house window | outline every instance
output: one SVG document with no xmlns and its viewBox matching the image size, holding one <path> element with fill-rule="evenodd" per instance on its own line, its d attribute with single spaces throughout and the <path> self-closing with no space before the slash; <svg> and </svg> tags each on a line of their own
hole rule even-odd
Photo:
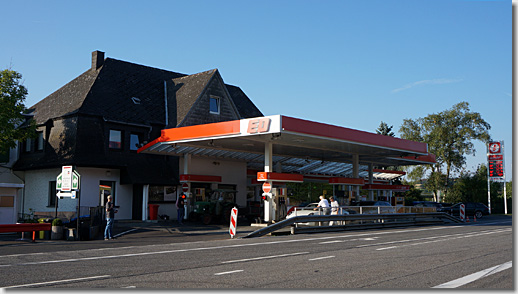
<svg viewBox="0 0 518 294">
<path fill-rule="evenodd" d="M 130 136 L 130 150 L 135 151 L 140 147 L 140 136 L 141 135 L 132 133 Z"/>
<path fill-rule="evenodd" d="M 169 202 L 176 201 L 177 197 L 177 187 L 175 186 L 156 186 L 150 185 L 149 188 L 149 195 L 148 202 L 150 203 L 165 202 Z"/>
<path fill-rule="evenodd" d="M 43 149 L 44 143 L 43 136 L 43 132 L 38 132 L 37 135 L 37 139 L 36 144 L 37 142 L 36 150 L 38 151 L 42 151 Z"/>
<path fill-rule="evenodd" d="M 5 149 L 7 150 L 0 150 L 0 163 L 8 163 L 10 160 L 10 149 L 8 148 Z"/>
<path fill-rule="evenodd" d="M 122 132 L 119 130 L 110 130 L 109 137 L 109 148 L 112 149 L 121 149 L 122 147 Z"/>
<path fill-rule="evenodd" d="M 25 142 L 24 151 L 28 153 L 29 152 L 31 152 L 32 142 L 33 140 L 31 138 L 27 138 Z"/>
<path fill-rule="evenodd" d="M 57 199 L 56 193 L 57 195 L 56 185 L 56 181 L 49 181 L 48 200 L 48 207 L 55 207 L 56 203 L 56 197 Z"/>
<path fill-rule="evenodd" d="M 220 112 L 220 98 L 215 96 L 210 96 L 210 113 L 213 114 L 219 114 Z"/>
<path fill-rule="evenodd" d="M 115 205 L 115 188 L 116 182 L 112 181 L 105 181 L 101 180 L 99 183 L 100 194 L 99 205 L 104 206 L 106 205 L 107 200 L 107 196 L 110 195 L 112 196 L 112 200 Z"/>
</svg>

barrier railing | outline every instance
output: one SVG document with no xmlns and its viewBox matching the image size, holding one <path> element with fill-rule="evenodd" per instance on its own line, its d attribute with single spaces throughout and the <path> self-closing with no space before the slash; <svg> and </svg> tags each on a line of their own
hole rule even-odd
<svg viewBox="0 0 518 294">
<path fill-rule="evenodd" d="M 405 206 L 340 206 L 338 209 L 338 214 L 344 214 L 346 211 L 346 214 L 371 214 L 394 213 L 429 213 L 436 212 L 436 207 L 427 207 Z M 314 211 L 314 215 L 325 215 L 325 211 L 323 208 L 319 208 L 315 211 L 315 207 L 308 207 L 310 208 L 301 207 L 303 208 L 295 207 L 293 213 L 296 216 L 301 215 L 300 211 Z M 306 215 L 305 212 L 301 214 Z"/>
<path fill-rule="evenodd" d="M 52 225 L 49 223 L 19 223 L 17 224 L 0 224 L 0 233 L 5 233 L 24 232 L 28 232 L 32 231 L 33 233 L 32 238 L 32 242 L 35 242 L 35 239 L 36 231 L 49 231 L 52 229 Z"/>
<path fill-rule="evenodd" d="M 443 212 L 432 212 L 430 213 L 392 213 L 370 214 L 345 214 L 317 215 L 295 216 L 273 224 L 253 232 L 242 238 L 259 237 L 289 226 L 291 226 L 290 233 L 292 234 L 308 232 L 315 232 L 336 231 L 354 229 L 379 228 L 386 227 L 394 227 L 414 225 L 420 225 L 439 224 L 449 222 L 453 222 L 458 223 L 462 221 Z M 318 225 L 300 227 L 300 223 L 313 223 Z M 333 221 L 333 225 L 328 224 Z"/>
</svg>

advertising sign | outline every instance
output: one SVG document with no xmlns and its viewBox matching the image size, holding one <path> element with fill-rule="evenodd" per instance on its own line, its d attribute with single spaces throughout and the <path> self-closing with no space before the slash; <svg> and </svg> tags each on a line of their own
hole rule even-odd
<svg viewBox="0 0 518 294">
<path fill-rule="evenodd" d="M 503 146 L 502 142 L 498 141 L 488 142 L 488 152 L 487 156 L 488 162 L 488 175 L 490 180 L 496 180 L 503 179 L 505 175 L 504 164 L 504 159 Z"/>
</svg>

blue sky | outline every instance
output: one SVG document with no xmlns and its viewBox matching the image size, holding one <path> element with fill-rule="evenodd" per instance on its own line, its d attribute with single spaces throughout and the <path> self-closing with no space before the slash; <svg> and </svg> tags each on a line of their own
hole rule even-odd
<svg viewBox="0 0 518 294">
<path fill-rule="evenodd" d="M 404 118 L 415 119 L 445 110 L 462 101 L 468 101 L 472 111 L 479 112 L 492 127 L 490 132 L 494 140 L 504 140 L 506 151 L 506 169 L 508 181 L 512 175 L 512 1 L 418 0 L 351 1 L 347 0 L 221 1 L 54 1 L 0 0 L 4 25 L 2 31 L 3 44 L 0 48 L 0 67 L 13 69 L 21 73 L 29 93 L 25 105 L 31 106 L 90 68 L 92 50 L 104 51 L 108 57 L 193 75 L 217 67 L 226 83 L 240 86 L 265 115 L 280 114 L 372 132 L 376 130 L 382 120 L 392 126 L 397 135 Z M 474 171 L 478 164 L 486 162 L 486 146 L 475 142 L 476 156 L 468 156 L 467 169 Z"/>
</svg>

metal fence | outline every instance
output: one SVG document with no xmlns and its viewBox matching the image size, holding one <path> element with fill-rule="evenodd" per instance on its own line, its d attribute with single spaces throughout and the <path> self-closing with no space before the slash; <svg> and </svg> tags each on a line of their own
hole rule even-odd
<svg viewBox="0 0 518 294">
<path fill-rule="evenodd" d="M 375 214 L 398 213 L 428 213 L 437 212 L 435 207 L 427 207 L 405 206 L 339 206 L 337 213 L 332 213 L 330 209 L 328 214 L 336 214 L 340 215 L 349 214 Z M 306 215 L 310 213 L 313 215 L 326 215 L 326 210 L 322 208 L 308 207 L 309 208 L 302 207 L 304 208 L 295 207 L 293 213 L 292 211 L 293 216 Z"/>
<path fill-rule="evenodd" d="M 382 213 L 361 213 L 335 214 L 327 215 L 322 212 L 319 212 L 323 214 L 303 215 L 294 216 L 253 232 L 243 238 L 263 236 L 283 229 L 289 226 L 291 234 L 301 233 L 334 231 L 358 229 L 378 228 L 389 227 L 400 227 L 418 225 L 425 225 L 451 223 L 457 223 L 461 220 L 443 212 L 430 212 L 408 213 L 399 212 L 385 213 L 379 210 Z M 375 210 L 369 210 L 378 212 L 377 206 Z"/>
</svg>

